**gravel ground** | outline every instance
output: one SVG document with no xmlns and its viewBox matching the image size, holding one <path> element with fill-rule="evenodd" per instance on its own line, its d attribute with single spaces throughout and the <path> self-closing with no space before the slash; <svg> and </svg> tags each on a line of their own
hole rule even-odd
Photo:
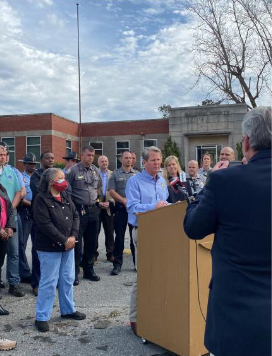
<svg viewBox="0 0 272 356">
<path fill-rule="evenodd" d="M 1 316 L 0 336 L 17 341 L 17 346 L 15 350 L 3 352 L 5 355 L 36 356 L 75 356 L 79 355 L 94 356 L 102 355 L 109 356 L 155 356 L 160 355 L 169 356 L 173 354 L 151 343 L 144 345 L 141 339 L 135 336 L 129 326 L 128 319 L 130 295 L 133 282 L 136 276 L 133 266 L 132 257 L 129 252 L 125 254 L 122 272 L 117 276 L 109 276 L 113 265 L 106 260 L 104 244 L 104 236 L 101 231 L 99 242 L 99 258 L 95 265 L 95 271 L 102 279 L 98 282 L 92 282 L 82 279 L 82 272 L 80 276 L 80 285 L 74 288 L 74 296 L 77 310 L 86 314 L 87 318 L 82 321 L 71 321 L 60 318 L 58 301 L 56 297 L 50 324 L 50 331 L 46 333 L 39 333 L 34 326 L 35 316 L 35 298 L 29 285 L 23 284 L 26 296 L 22 298 L 17 298 L 8 294 L 7 289 L 2 289 L 2 296 L 1 305 L 11 312 L 9 316 Z M 126 236 L 125 247 L 129 249 L 129 235 L 127 230 Z M 2 274 L 5 276 L 5 266 Z M 30 251 L 30 246 L 28 246 L 28 254 Z"/>
</svg>

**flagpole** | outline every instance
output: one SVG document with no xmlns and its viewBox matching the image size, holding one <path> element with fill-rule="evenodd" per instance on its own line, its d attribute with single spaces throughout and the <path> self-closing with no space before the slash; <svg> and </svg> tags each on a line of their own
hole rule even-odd
<svg viewBox="0 0 272 356">
<path fill-rule="evenodd" d="M 82 124 L 81 117 L 81 90 L 80 65 L 80 55 L 79 36 L 79 5 L 78 3 L 76 4 L 77 8 L 77 26 L 78 44 L 78 88 L 79 106 L 79 154 L 81 154 L 82 144 L 82 127 L 81 122 Z"/>
</svg>

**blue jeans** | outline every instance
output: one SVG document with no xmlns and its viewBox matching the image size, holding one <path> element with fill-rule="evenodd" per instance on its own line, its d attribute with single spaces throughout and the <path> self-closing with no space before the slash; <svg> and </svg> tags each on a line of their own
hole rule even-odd
<svg viewBox="0 0 272 356">
<path fill-rule="evenodd" d="M 60 309 L 61 315 L 70 314 L 74 313 L 76 311 L 73 299 L 73 285 L 75 273 L 74 254 L 74 248 L 73 250 L 62 252 L 47 252 L 37 251 L 40 262 L 41 277 L 39 284 L 38 295 L 36 305 L 36 320 L 41 321 L 46 321 L 50 320 L 51 315 L 56 292 L 56 288 L 58 284 L 58 290 Z"/>
<path fill-rule="evenodd" d="M 16 285 L 20 283 L 19 268 L 19 251 L 18 226 L 18 222 L 16 218 L 16 233 L 15 231 L 12 238 L 8 239 L 7 248 L 7 255 L 6 276 L 9 284 L 12 285 Z"/>
</svg>

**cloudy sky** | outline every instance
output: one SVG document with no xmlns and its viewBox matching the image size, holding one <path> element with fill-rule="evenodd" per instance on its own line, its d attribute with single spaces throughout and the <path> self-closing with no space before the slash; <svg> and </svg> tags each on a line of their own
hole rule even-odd
<svg viewBox="0 0 272 356">
<path fill-rule="evenodd" d="M 161 117 L 158 107 L 166 103 L 173 107 L 197 105 L 206 97 L 199 87 L 190 90 L 195 80 L 190 57 L 187 50 L 191 40 L 190 19 L 184 15 L 181 0 L 0 0 L 0 115 L 13 114 L 51 112 L 78 121 L 77 27 L 76 16 L 76 2 L 79 2 L 80 30 L 82 112 L 82 121 L 95 121 L 149 119 Z"/>
</svg>

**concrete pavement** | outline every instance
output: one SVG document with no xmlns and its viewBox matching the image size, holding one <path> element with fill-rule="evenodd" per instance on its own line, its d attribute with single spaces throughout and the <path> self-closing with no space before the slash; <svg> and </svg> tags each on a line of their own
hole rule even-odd
<svg viewBox="0 0 272 356">
<path fill-rule="evenodd" d="M 26 296 L 22 298 L 17 298 L 8 294 L 7 288 L 2 290 L 3 297 L 0 302 L 3 307 L 10 311 L 10 315 L 0 317 L 0 337 L 16 340 L 18 344 L 15 350 L 2 352 L 6 355 L 35 356 L 96 356 L 100 355 L 111 356 L 155 356 L 160 355 L 169 356 L 173 354 L 160 347 L 150 343 L 146 345 L 142 344 L 141 339 L 135 336 L 129 326 L 128 319 L 130 295 L 133 282 L 136 276 L 133 266 L 132 257 L 129 253 L 125 255 L 122 271 L 118 276 L 110 276 L 112 264 L 106 261 L 103 232 L 101 231 L 99 242 L 99 256 L 95 266 L 95 271 L 102 279 L 98 282 L 91 282 L 82 279 L 82 272 L 80 276 L 80 285 L 74 288 L 74 297 L 77 310 L 88 315 L 85 321 L 70 321 L 60 318 L 58 300 L 56 296 L 52 317 L 50 321 L 50 331 L 46 333 L 39 333 L 34 326 L 35 316 L 35 298 L 29 285 L 22 283 Z M 129 249 L 129 235 L 127 230 L 125 244 L 125 248 Z M 28 255 L 30 254 L 31 243 L 29 238 Z M 5 282 L 5 266 L 2 275 Z"/>
</svg>

